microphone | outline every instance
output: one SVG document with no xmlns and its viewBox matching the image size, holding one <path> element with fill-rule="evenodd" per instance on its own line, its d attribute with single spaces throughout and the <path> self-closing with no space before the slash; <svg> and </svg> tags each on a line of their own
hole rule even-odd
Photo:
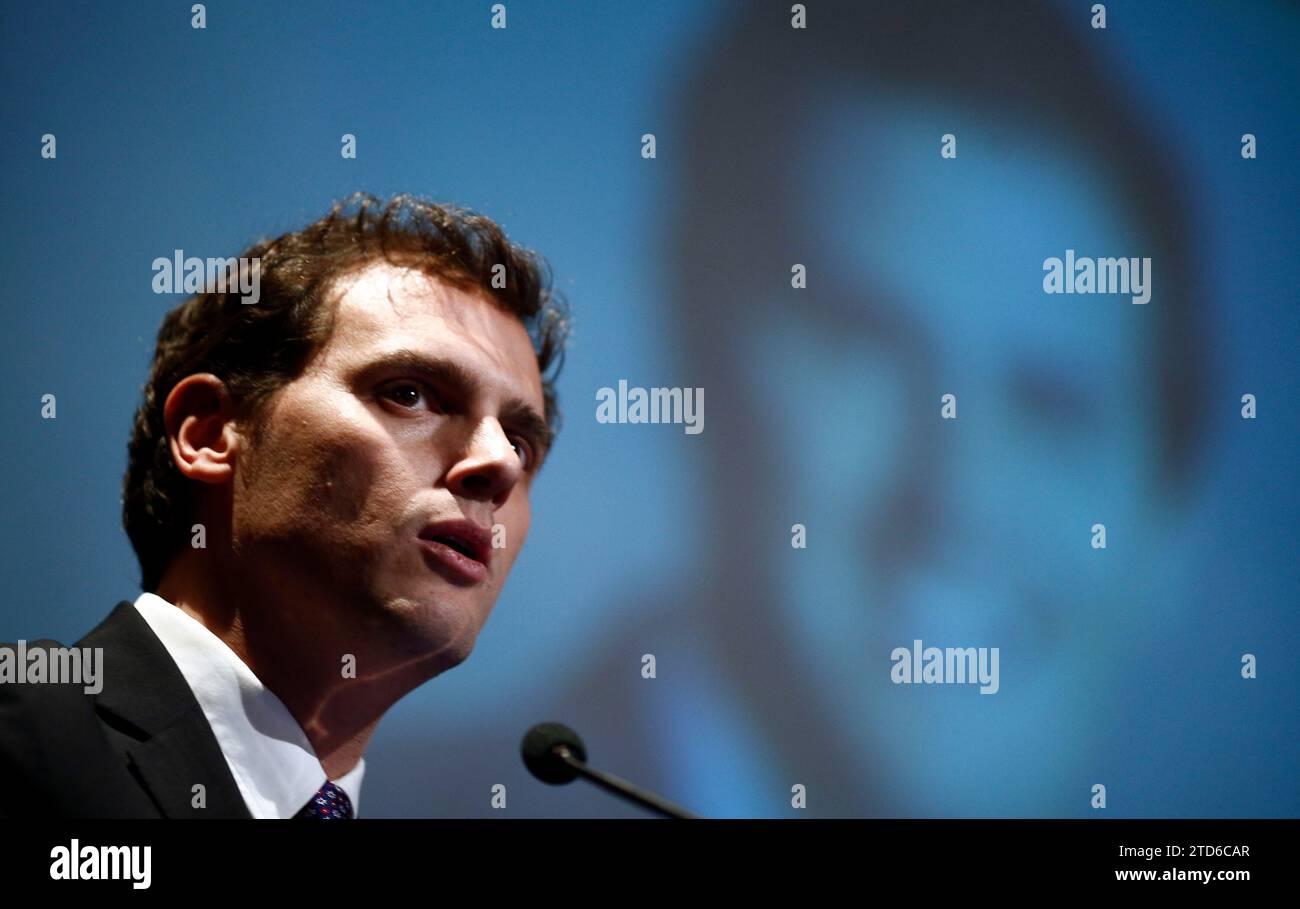
<svg viewBox="0 0 1300 909">
<path fill-rule="evenodd" d="M 651 811 L 670 818 L 699 819 L 695 815 L 650 792 L 621 779 L 588 766 L 585 745 L 575 731 L 560 723 L 548 722 L 535 725 L 524 736 L 521 747 L 523 761 L 530 772 L 541 781 L 553 785 L 568 783 L 581 776 L 609 792 L 633 802 Z"/>
</svg>

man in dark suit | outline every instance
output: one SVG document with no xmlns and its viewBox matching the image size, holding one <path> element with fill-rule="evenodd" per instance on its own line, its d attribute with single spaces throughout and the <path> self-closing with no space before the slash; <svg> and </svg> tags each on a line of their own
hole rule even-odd
<svg viewBox="0 0 1300 909">
<path fill-rule="evenodd" d="M 124 522 L 140 562 L 144 594 L 118 607 L 71 650 L 48 640 L 0 647 L 0 771 L 10 794 L 0 813 L 80 817 L 356 818 L 366 747 L 385 710 L 408 692 L 468 657 L 528 533 L 530 489 L 559 425 L 554 386 L 567 326 L 538 258 L 509 242 L 494 222 L 469 212 L 401 196 L 386 202 L 358 194 L 306 229 L 255 245 L 236 261 L 253 272 L 196 294 L 166 316 L 131 438 L 123 498 Z M 68 670 L 99 666 L 94 680 Z"/>
<path fill-rule="evenodd" d="M 102 648 L 105 657 L 103 672 L 116 681 L 92 697 L 76 682 L 0 685 L 0 728 L 3 732 L 4 775 L 24 781 L 12 788 L 4 810 L 15 815 L 39 814 L 56 817 L 251 817 L 211 728 L 191 690 L 161 642 L 129 601 L 122 601 L 100 625 L 75 644 L 77 649 Z M 28 654 L 39 647 L 48 653 L 61 646 L 51 640 L 27 643 Z"/>
</svg>

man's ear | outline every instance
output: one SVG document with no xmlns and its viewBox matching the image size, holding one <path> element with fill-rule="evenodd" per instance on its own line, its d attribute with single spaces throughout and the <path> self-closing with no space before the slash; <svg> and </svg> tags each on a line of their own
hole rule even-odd
<svg viewBox="0 0 1300 909">
<path fill-rule="evenodd" d="M 211 484 L 221 484 L 231 480 L 241 439 L 235 424 L 235 409 L 223 382 L 212 373 L 188 375 L 171 390 L 164 405 L 164 423 L 173 459 L 180 472 L 188 478 Z"/>
</svg>

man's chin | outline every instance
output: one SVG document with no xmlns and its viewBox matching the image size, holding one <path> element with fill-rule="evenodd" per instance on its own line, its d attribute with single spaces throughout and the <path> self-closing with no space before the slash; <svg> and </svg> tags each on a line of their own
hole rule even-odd
<svg viewBox="0 0 1300 909">
<path fill-rule="evenodd" d="M 389 631 L 394 652 L 409 659 L 428 663 L 439 672 L 452 668 L 467 659 L 475 646 L 479 628 L 474 605 L 465 602 L 453 592 L 442 591 L 437 594 L 391 600 L 385 611 L 391 619 Z"/>
</svg>

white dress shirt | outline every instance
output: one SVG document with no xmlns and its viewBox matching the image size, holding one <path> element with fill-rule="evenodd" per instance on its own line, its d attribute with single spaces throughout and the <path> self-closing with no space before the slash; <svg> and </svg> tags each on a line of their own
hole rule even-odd
<svg viewBox="0 0 1300 909">
<path fill-rule="evenodd" d="M 207 719 L 253 818 L 291 818 L 314 796 L 327 777 L 310 741 L 283 702 L 260 682 L 251 670 L 224 642 L 193 617 L 157 595 L 145 591 L 133 604 L 156 634 L 184 676 Z M 333 782 L 346 793 L 357 816 L 365 760 L 361 758 L 353 769 Z"/>
</svg>

